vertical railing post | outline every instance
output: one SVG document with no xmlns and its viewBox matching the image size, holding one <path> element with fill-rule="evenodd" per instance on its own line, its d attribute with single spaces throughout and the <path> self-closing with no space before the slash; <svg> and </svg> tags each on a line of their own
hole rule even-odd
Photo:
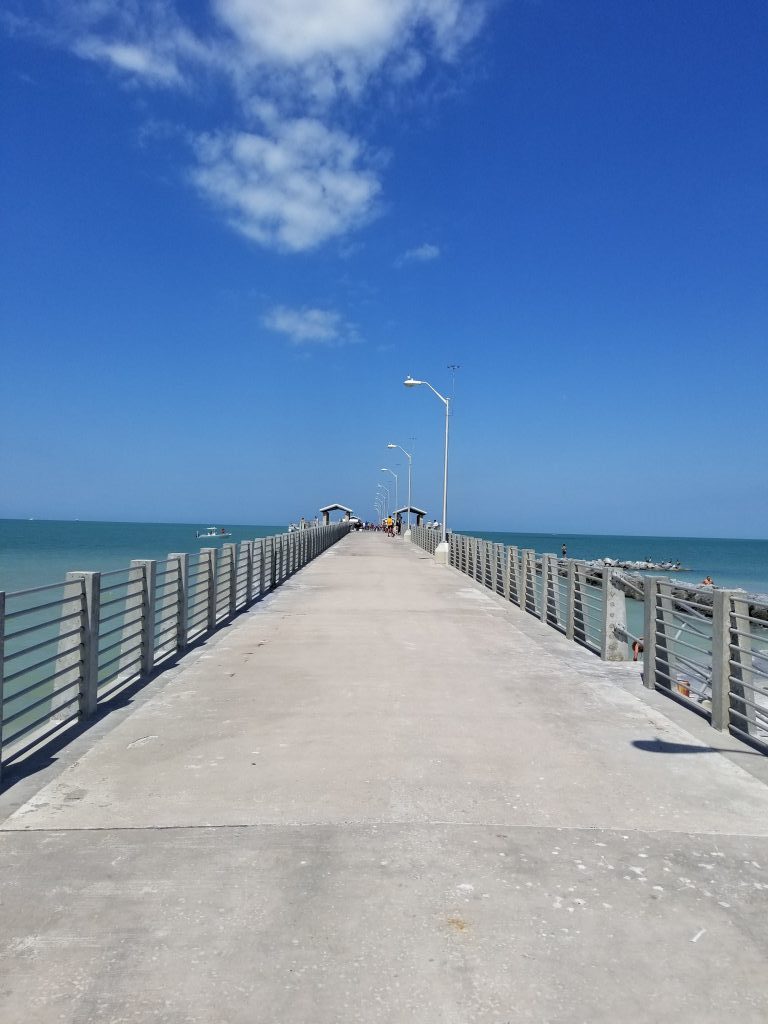
<svg viewBox="0 0 768 1024">
<path fill-rule="evenodd" d="M 227 617 L 231 618 L 235 615 L 236 607 L 237 577 L 237 566 L 238 562 L 237 553 L 237 543 L 229 543 L 222 545 L 221 551 L 222 563 L 226 565 L 228 561 L 230 570 L 228 592 L 228 612 Z"/>
<path fill-rule="evenodd" d="M 508 548 L 509 576 L 509 598 L 511 602 L 521 606 L 520 593 L 520 569 L 519 550 L 517 546 L 513 545 Z"/>
<path fill-rule="evenodd" d="M 663 614 L 661 588 L 663 578 L 651 576 L 644 579 L 644 592 L 643 683 L 646 688 L 655 689 L 657 684 L 657 669 L 660 663 L 663 669 L 661 686 L 670 690 L 670 670 L 666 628 L 667 617 Z"/>
<path fill-rule="evenodd" d="M 267 547 L 266 538 L 262 538 L 258 541 L 259 559 L 259 577 L 258 592 L 259 598 L 263 597 L 265 591 L 266 575 L 266 549 Z"/>
<path fill-rule="evenodd" d="M 207 592 L 208 599 L 207 604 L 207 632 L 213 632 L 216 627 L 217 611 L 216 613 L 217 597 L 217 577 L 218 549 L 214 548 L 201 548 L 200 555 L 207 557 L 208 567 Z"/>
<path fill-rule="evenodd" d="M 141 641 L 141 675 L 148 676 L 154 668 L 154 652 L 157 564 L 156 560 L 132 560 L 130 564 L 131 568 L 139 568 L 142 574 L 141 611 L 142 618 Z"/>
<path fill-rule="evenodd" d="M 566 615 L 565 634 L 567 639 L 574 640 L 575 624 L 575 584 L 576 580 L 575 563 L 573 559 L 567 559 L 567 566 L 566 607 Z"/>
<path fill-rule="evenodd" d="M 96 712 L 98 698 L 98 641 L 100 610 L 101 572 L 68 572 L 65 579 L 81 581 L 83 588 L 83 601 L 81 607 L 81 663 L 79 701 L 79 714 L 81 719 L 88 718 Z"/>
<path fill-rule="evenodd" d="M 4 591 L 0 591 L 0 783 L 2 782 L 3 750 L 4 699 L 4 694 L 5 690 L 4 683 L 4 651 L 5 629 L 5 609 L 6 595 Z"/>
<path fill-rule="evenodd" d="M 572 605 L 573 629 L 573 639 L 586 646 L 587 640 L 587 613 L 584 595 L 586 585 L 586 574 L 583 566 L 574 561 L 573 566 L 573 582 Z"/>
<path fill-rule="evenodd" d="M 614 662 L 626 660 L 626 639 L 617 636 L 617 630 L 626 632 L 626 596 L 623 590 L 617 586 L 613 570 L 606 565 L 603 569 L 602 590 L 602 618 L 601 659 Z"/>
<path fill-rule="evenodd" d="M 535 571 L 535 551 L 532 549 L 523 549 L 522 554 L 523 578 L 523 598 L 521 602 L 521 607 L 525 610 L 535 615 L 537 612 L 537 601 Z"/>
<path fill-rule="evenodd" d="M 553 553 L 542 554 L 542 591 L 540 615 L 542 622 L 549 625 L 557 624 L 558 619 L 554 588 L 553 569 L 556 564 L 556 557 Z"/>
<path fill-rule="evenodd" d="M 510 548 L 502 544 L 502 574 L 503 596 L 506 602 L 510 602 L 511 592 L 511 581 Z"/>
<path fill-rule="evenodd" d="M 720 731 L 728 731 L 730 720 L 730 687 L 729 683 L 730 669 L 730 602 L 733 595 L 728 591 L 716 589 L 713 593 L 712 645 L 711 706 L 711 726 Z"/>
<path fill-rule="evenodd" d="M 178 566 L 177 628 L 177 649 L 181 651 L 187 647 L 188 641 L 188 613 L 189 591 L 189 553 L 178 552 L 169 554 L 168 559 L 175 559 Z"/>
<path fill-rule="evenodd" d="M 254 540 L 241 541 L 241 551 L 245 558 L 246 578 L 245 597 L 244 606 L 249 607 L 253 601 L 254 579 Z"/>
<path fill-rule="evenodd" d="M 753 660 L 751 633 L 749 618 L 749 602 L 738 592 L 731 595 L 729 614 L 728 656 L 729 660 L 728 687 L 730 694 L 730 708 L 735 717 L 734 726 L 747 735 L 754 736 L 756 729 L 755 699 Z M 751 688 L 745 694 L 745 685 Z"/>
</svg>

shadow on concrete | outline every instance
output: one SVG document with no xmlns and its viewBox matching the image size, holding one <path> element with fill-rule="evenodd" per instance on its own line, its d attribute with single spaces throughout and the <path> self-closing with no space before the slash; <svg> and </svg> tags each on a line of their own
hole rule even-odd
<svg viewBox="0 0 768 1024">
<path fill-rule="evenodd" d="M 727 748 L 718 748 L 708 745 L 701 745 L 670 742 L 657 738 L 653 740 L 636 740 L 631 742 L 633 746 L 646 752 L 672 754 L 734 753 Z M 740 751 L 740 752 L 762 756 L 758 751 Z"/>
</svg>

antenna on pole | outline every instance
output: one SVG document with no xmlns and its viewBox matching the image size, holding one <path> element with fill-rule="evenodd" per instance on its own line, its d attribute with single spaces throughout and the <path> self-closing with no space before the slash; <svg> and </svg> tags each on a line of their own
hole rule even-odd
<svg viewBox="0 0 768 1024">
<path fill-rule="evenodd" d="M 451 399 L 455 398 L 455 381 L 456 371 L 461 368 L 459 364 L 448 364 L 447 368 L 451 371 L 452 377 L 452 390 Z"/>
</svg>

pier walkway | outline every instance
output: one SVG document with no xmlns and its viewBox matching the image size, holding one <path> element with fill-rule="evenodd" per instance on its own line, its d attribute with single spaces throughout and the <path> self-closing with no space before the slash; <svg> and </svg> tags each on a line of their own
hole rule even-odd
<svg viewBox="0 0 768 1024">
<path fill-rule="evenodd" d="M 161 1021 L 170 1024 L 468 1024 L 472 1022 L 764 1022 L 768 1017 L 768 788 L 761 777 L 766 760 L 724 736 L 721 755 L 685 711 L 685 728 L 673 702 L 641 689 L 637 666 L 605 664 L 406 542 L 364 533 L 348 536 L 145 688 L 130 708 L 112 713 L 59 754 L 57 762 L 11 787 L 0 799 L 0 1019 L 4 1024 Z"/>
</svg>

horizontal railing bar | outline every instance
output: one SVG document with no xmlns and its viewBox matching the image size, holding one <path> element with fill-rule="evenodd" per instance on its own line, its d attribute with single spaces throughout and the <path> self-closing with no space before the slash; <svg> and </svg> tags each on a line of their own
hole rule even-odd
<svg viewBox="0 0 768 1024">
<path fill-rule="evenodd" d="M 68 672 L 75 671 L 79 672 L 77 680 L 72 680 L 72 683 L 79 682 L 82 661 L 78 661 L 71 665 L 61 668 L 37 681 L 31 683 L 11 695 L 6 695 L 2 702 L 4 706 L 35 690 L 50 683 L 55 679 L 63 675 Z"/>
<path fill-rule="evenodd" d="M 74 618 L 79 618 L 81 614 L 81 609 L 63 616 L 48 620 L 41 623 L 37 623 L 13 632 L 5 634 L 5 642 L 8 642 L 35 631 L 52 626 L 55 626 Z"/>
<path fill-rule="evenodd" d="M 25 725 L 14 733 L 9 736 L 4 736 L 4 744 L 11 744 L 22 736 L 30 732 L 34 729 L 45 723 L 53 721 L 50 714 L 45 714 L 32 722 Z M 79 718 L 79 714 L 74 714 L 65 719 L 60 721 L 56 721 L 54 731 Z M 65 702 L 56 709 L 56 713 L 79 702 L 79 695 Z M 30 744 L 32 745 L 45 737 L 41 737 Z"/>
<path fill-rule="evenodd" d="M 140 566 L 129 566 L 122 568 L 101 573 L 101 579 L 111 579 L 119 575 L 130 574 L 143 575 L 143 568 Z M 130 580 L 126 582 L 133 582 L 136 580 Z"/>
<path fill-rule="evenodd" d="M 5 618 L 6 622 L 20 617 L 55 607 L 60 608 L 65 604 L 75 602 L 82 603 L 83 597 L 82 593 L 72 597 L 68 597 L 27 608 L 14 610 L 6 613 Z"/>
<path fill-rule="evenodd" d="M 141 644 L 119 653 L 111 658 L 99 662 L 99 676 L 109 666 L 131 655 L 138 651 L 140 655 L 126 662 L 126 666 L 120 666 L 116 671 L 118 675 L 120 671 L 124 671 L 126 667 L 134 665 L 141 657 Z"/>
<path fill-rule="evenodd" d="M 130 625 L 134 622 L 139 621 L 143 618 L 143 604 L 137 604 L 130 608 L 117 611 L 105 616 L 100 616 L 99 623 L 100 631 L 99 629 L 100 636 L 107 635 L 101 631 L 101 626 L 117 619 L 121 619 L 124 625 Z M 139 611 L 139 615 L 134 618 L 128 618 L 129 614 Z"/>
<path fill-rule="evenodd" d="M 70 586 L 82 588 L 83 582 L 80 578 L 64 580 L 55 583 L 47 584 L 21 590 L 8 592 L 6 596 L 7 600 L 15 599 L 58 588 Z"/>
<path fill-rule="evenodd" d="M 70 655 L 77 651 L 82 645 L 78 644 L 71 648 L 69 648 L 62 652 L 57 652 L 34 664 L 17 670 L 5 676 L 4 682 L 7 684 L 24 675 L 32 672 L 63 657 Z"/>
<path fill-rule="evenodd" d="M 117 597 L 109 598 L 100 602 L 100 608 L 110 607 L 116 604 L 126 604 L 130 601 L 138 599 L 141 600 L 142 594 L 141 590 L 135 593 L 122 595 Z M 130 608 L 136 607 L 135 605 L 131 605 Z"/>
<path fill-rule="evenodd" d="M 143 621 L 143 615 L 139 615 L 139 616 L 129 620 L 123 620 L 117 625 L 108 630 L 102 631 L 100 630 L 98 637 L 99 643 L 104 640 L 117 633 L 121 633 L 129 627 Z"/>
<path fill-rule="evenodd" d="M 178 629 L 177 625 L 174 624 L 165 628 L 165 629 L 160 631 L 155 634 L 155 650 L 159 646 L 158 642 L 161 638 L 170 634 L 171 633 L 176 633 Z"/>
<path fill-rule="evenodd" d="M 742 694 L 729 690 L 729 697 L 735 701 L 744 703 L 762 716 L 768 723 L 768 708 L 755 702 L 754 700 Z"/>
<path fill-rule="evenodd" d="M 172 609 L 169 614 L 165 615 L 160 618 L 156 618 L 154 623 L 155 629 L 159 626 L 172 619 L 178 620 L 178 609 Z M 160 609 L 164 611 L 167 609 Z"/>
<path fill-rule="evenodd" d="M 110 644 L 103 647 L 100 647 L 98 652 L 100 665 L 102 656 L 119 646 L 142 635 L 144 629 L 139 629 L 139 630 L 129 634 L 121 636 L 119 639 Z M 129 652 L 136 648 L 128 648 Z"/>
<path fill-rule="evenodd" d="M 19 657 L 28 655 L 42 648 L 54 643 L 58 643 L 75 635 L 82 633 L 82 626 L 76 628 L 63 633 L 59 633 L 55 635 L 14 652 L 5 655 L 4 661 L 7 663 Z"/>
<path fill-rule="evenodd" d="M 44 704 L 49 703 L 57 697 L 77 686 L 79 695 L 79 680 L 75 680 L 65 684 L 59 688 L 51 691 L 12 714 L 3 716 L 3 725 L 9 725 L 20 718 L 25 716 L 39 707 Z M 49 711 L 48 718 L 49 718 L 58 711 L 58 707 Z"/>
</svg>

